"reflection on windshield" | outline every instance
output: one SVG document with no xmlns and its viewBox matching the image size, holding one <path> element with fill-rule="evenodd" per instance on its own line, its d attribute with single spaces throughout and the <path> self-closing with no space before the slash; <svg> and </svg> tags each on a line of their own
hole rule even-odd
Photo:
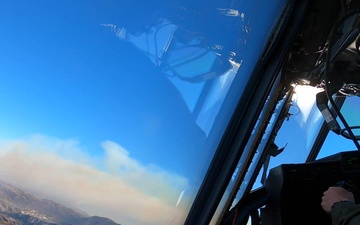
<svg viewBox="0 0 360 225">
<path fill-rule="evenodd" d="M 222 53 L 224 46 L 219 44 L 212 46 L 203 43 L 203 40 L 199 40 L 200 36 L 174 24 L 162 17 L 159 22 L 145 32 L 134 35 L 129 32 L 123 27 L 119 28 L 116 24 L 101 24 L 110 28 L 120 40 L 130 42 L 146 55 L 159 70 L 164 75 L 169 79 L 182 96 L 188 108 L 196 117 L 196 122 L 202 129 L 208 135 L 213 125 L 215 117 L 218 113 L 237 71 L 241 64 L 236 62 L 233 58 L 228 58 L 237 54 L 233 52 L 227 56 Z M 213 17 L 220 16 L 227 16 L 236 17 L 240 14 L 235 10 L 217 9 L 214 13 Z"/>
<path fill-rule="evenodd" d="M 241 91 L 230 101 L 226 99 L 240 66 L 241 60 L 235 56 L 239 53 L 236 43 L 240 19 L 237 9 L 207 5 L 207 11 L 201 6 L 191 3 L 181 6 L 154 2 L 139 9 L 132 3 L 110 1 L 106 3 L 97 1 L 85 5 L 73 2 L 52 2 L 44 1 L 35 6 L 24 1 L 21 5 L 10 2 L 5 4 L 0 11 L 2 18 L 1 24 L 6 36 L 2 38 L 0 62 L 2 70 L 0 103 L 4 106 L 0 113 L 0 162 L 2 166 L 0 179 L 39 197 L 50 199 L 91 216 L 95 215 L 107 217 L 119 224 L 182 224 L 205 174 L 208 165 L 231 115 Z M 204 19 L 213 26 L 213 30 L 203 29 Z M 249 75 L 240 77 L 244 86 Z M 222 108 L 224 119 L 218 114 Z"/>
<path fill-rule="evenodd" d="M 142 2 L 140 8 L 136 1 L 112 1 L 87 3 L 64 1 L 41 1 L 36 5 L 25 1 L 21 3 L 10 2 L 4 3 L 0 10 L 2 28 L 4 35 L 0 44 L 1 91 L 0 102 L 3 107 L 0 113 L 0 179 L 39 198 L 50 199 L 78 212 L 84 217 L 99 216 L 109 218 L 119 224 L 166 225 L 183 223 L 200 186 L 207 169 L 244 88 L 263 51 L 280 14 L 278 5 L 271 3 L 271 10 L 263 3 L 263 19 L 258 18 L 253 5 L 245 3 L 240 7 L 228 2 L 214 3 L 185 1 L 181 4 L 159 0 L 149 3 Z M 45 212 L 40 211 L 29 216 L 46 215 L 36 219 L 46 222 L 72 222 L 50 220 Z M 34 209 L 18 207 L 17 211 L 28 212 Z"/>
</svg>

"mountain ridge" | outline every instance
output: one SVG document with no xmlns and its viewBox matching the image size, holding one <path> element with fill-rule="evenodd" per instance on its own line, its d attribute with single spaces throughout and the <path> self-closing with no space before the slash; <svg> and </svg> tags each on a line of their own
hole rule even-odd
<svg viewBox="0 0 360 225">
<path fill-rule="evenodd" d="M 0 181 L 0 224 L 7 225 L 23 225 L 27 224 L 46 225 L 101 225 L 121 225 L 116 223 L 110 219 L 97 216 L 89 216 L 84 213 L 81 213 L 48 199 L 41 199 L 34 196 L 1 180 Z"/>
</svg>

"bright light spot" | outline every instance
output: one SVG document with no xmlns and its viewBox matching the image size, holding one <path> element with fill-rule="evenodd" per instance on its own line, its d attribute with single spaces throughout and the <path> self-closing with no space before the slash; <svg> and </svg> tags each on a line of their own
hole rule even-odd
<svg viewBox="0 0 360 225">
<path fill-rule="evenodd" d="M 178 200 L 176 204 L 176 206 L 177 208 L 180 203 L 184 194 L 185 190 L 183 190 L 180 194 Z"/>
<path fill-rule="evenodd" d="M 322 89 L 311 86 L 303 85 L 299 85 L 295 87 L 295 93 L 292 100 L 296 103 L 299 108 L 301 115 L 302 113 L 302 118 L 301 123 L 305 123 L 307 120 L 312 109 L 315 104 L 316 98 L 316 94 L 321 91 L 322 91 Z"/>
</svg>

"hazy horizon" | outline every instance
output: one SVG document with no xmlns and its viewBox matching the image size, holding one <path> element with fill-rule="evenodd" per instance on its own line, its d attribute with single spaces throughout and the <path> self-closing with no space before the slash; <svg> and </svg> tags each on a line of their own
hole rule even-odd
<svg viewBox="0 0 360 225">
<path fill-rule="evenodd" d="M 107 217 L 118 223 L 125 224 L 171 224 L 168 222 L 179 220 L 186 212 L 186 198 L 185 190 L 189 188 L 188 180 L 180 175 L 172 174 L 153 165 L 142 165 L 131 157 L 128 152 L 116 143 L 107 140 L 101 144 L 105 154 L 103 159 L 104 171 L 89 163 L 91 159 L 81 149 L 78 142 L 71 140 L 61 140 L 40 135 L 35 135 L 28 139 L 4 141 L 0 141 L 0 163 L 2 167 L 0 174 L 0 179 L 43 198 L 49 199 L 75 209 L 79 209 L 93 216 Z M 68 157 L 59 156 L 60 152 Z"/>
</svg>

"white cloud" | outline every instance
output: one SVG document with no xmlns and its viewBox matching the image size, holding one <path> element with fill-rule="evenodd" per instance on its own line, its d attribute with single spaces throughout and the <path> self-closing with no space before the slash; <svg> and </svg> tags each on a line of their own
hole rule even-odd
<svg viewBox="0 0 360 225">
<path fill-rule="evenodd" d="M 104 162 L 108 170 L 100 170 L 89 164 L 90 158 L 82 149 L 78 142 L 73 140 L 61 140 L 38 135 L 26 140 L 0 141 L 0 178 L 15 185 L 37 194 L 71 206 L 83 210 L 91 215 L 96 215 L 108 217 L 122 224 L 166 225 L 183 223 L 183 217 L 187 210 L 185 205 L 189 205 L 189 199 L 181 195 L 183 204 L 178 204 L 179 197 L 188 187 L 187 179 L 178 175 L 172 174 L 153 166 L 143 165 L 131 157 L 129 152 L 116 143 L 107 140 L 101 144 L 106 154 Z"/>
<path fill-rule="evenodd" d="M 107 154 L 105 160 L 108 171 L 130 184 L 136 187 L 144 193 L 150 194 L 154 196 L 166 196 L 165 200 L 170 203 L 176 203 L 179 195 L 187 186 L 188 180 L 175 174 L 172 174 L 158 168 L 153 165 L 145 166 L 142 165 L 138 162 L 130 157 L 129 152 L 116 143 L 109 141 L 105 141 L 102 145 Z"/>
</svg>

